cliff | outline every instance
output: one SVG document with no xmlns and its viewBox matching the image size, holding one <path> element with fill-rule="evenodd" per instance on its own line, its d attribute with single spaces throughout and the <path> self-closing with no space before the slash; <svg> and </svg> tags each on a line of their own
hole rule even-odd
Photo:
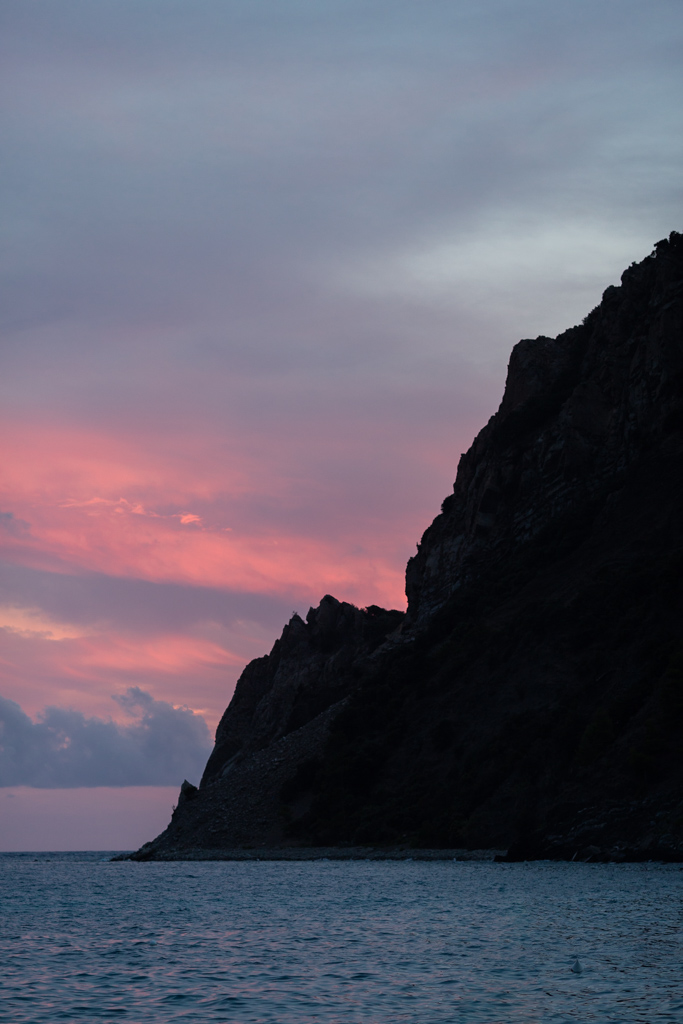
<svg viewBox="0 0 683 1024">
<path fill-rule="evenodd" d="M 416 556 L 409 561 L 406 575 L 410 622 L 425 622 L 451 593 L 479 571 L 481 566 L 508 557 L 556 519 L 605 499 L 620 486 L 627 470 L 680 424 L 681 372 L 681 236 L 674 235 L 671 241 L 659 242 L 654 255 L 624 272 L 621 287 L 608 287 L 601 303 L 581 324 L 552 339 L 544 337 L 519 342 L 512 351 L 502 405 L 461 459 L 452 495 L 443 502 L 442 513 L 424 534 Z"/>
<path fill-rule="evenodd" d="M 406 567 L 407 614 L 355 608 L 326 597 L 306 619 L 293 618 L 270 654 L 247 665 L 217 732 L 216 745 L 198 791 L 185 784 L 170 827 L 135 856 L 181 855 L 183 850 L 282 844 L 389 844 L 510 848 L 510 856 L 683 859 L 683 238 L 675 233 L 642 262 L 629 268 L 583 323 L 557 337 L 521 341 L 512 351 L 502 405 L 460 460 L 454 488 Z"/>
<path fill-rule="evenodd" d="M 295 613 L 268 655 L 251 661 L 242 673 L 231 702 L 217 728 L 215 745 L 198 789 L 184 781 L 169 828 L 143 850 L 147 856 L 171 849 L 210 849 L 278 845 L 287 842 L 288 830 L 309 811 L 311 802 L 310 782 L 329 738 L 329 726 L 366 675 L 376 650 L 400 627 L 405 614 L 372 606 L 362 610 L 327 595 L 316 609 L 310 608 L 305 622 Z"/>
</svg>

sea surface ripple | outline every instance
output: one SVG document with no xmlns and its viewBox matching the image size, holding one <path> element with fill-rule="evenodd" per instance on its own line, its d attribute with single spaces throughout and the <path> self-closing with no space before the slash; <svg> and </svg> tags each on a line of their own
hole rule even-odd
<svg viewBox="0 0 683 1024">
<path fill-rule="evenodd" d="M 0 1019 L 15 1024 L 53 1022 L 237 1022 L 241 1024 L 401 1024 L 545 1024 L 600 1021 L 677 1024 L 683 1021 L 683 872 L 679 865 L 503 864 L 480 862 L 288 862 L 110 863 L 100 854 L 0 854 Z"/>
</svg>

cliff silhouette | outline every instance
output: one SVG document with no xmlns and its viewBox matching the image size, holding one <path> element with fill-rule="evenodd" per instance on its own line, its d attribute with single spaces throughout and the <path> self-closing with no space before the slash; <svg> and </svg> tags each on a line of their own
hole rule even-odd
<svg viewBox="0 0 683 1024">
<path fill-rule="evenodd" d="M 507 849 L 509 858 L 653 859 L 683 860 L 683 236 L 674 232 L 640 263 L 633 264 L 582 323 L 556 337 L 520 341 L 512 351 L 502 404 L 461 459 L 453 489 L 406 567 L 407 612 L 359 609 L 328 596 L 303 619 L 294 615 L 270 654 L 248 664 L 217 730 L 215 746 L 198 789 L 184 782 L 172 821 L 164 833 L 133 855 L 140 859 L 207 855 L 244 847 L 350 846 Z"/>
</svg>

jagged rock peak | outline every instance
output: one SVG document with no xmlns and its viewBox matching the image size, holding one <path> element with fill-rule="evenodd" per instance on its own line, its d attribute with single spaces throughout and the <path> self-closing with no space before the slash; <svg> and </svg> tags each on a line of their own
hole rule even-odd
<svg viewBox="0 0 683 1024">
<path fill-rule="evenodd" d="M 673 231 L 669 238 L 659 242 L 650 256 L 623 272 L 621 287 L 607 287 L 600 304 L 579 325 L 552 339 L 544 336 L 520 341 L 512 350 L 502 404 L 460 461 L 452 495 L 443 502 L 442 512 L 427 530 L 406 569 L 407 623 L 414 627 L 426 621 L 463 583 L 476 576 L 482 567 L 502 557 L 575 508 L 618 487 L 625 469 L 678 421 L 683 383 L 683 357 L 680 295 L 683 287 L 683 235 Z"/>
<path fill-rule="evenodd" d="M 347 695 L 354 681 L 353 664 L 363 659 L 383 643 L 402 623 L 403 613 L 372 606 L 362 609 L 326 594 L 317 608 L 310 608 L 304 620 L 295 612 L 270 653 L 249 663 L 238 680 L 233 698 L 217 728 L 215 746 L 204 773 L 202 787 L 222 777 L 240 760 L 300 728 Z"/>
</svg>

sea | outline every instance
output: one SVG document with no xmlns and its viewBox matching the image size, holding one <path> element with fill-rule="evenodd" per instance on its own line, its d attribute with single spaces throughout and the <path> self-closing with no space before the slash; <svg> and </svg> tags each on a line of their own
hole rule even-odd
<svg viewBox="0 0 683 1024">
<path fill-rule="evenodd" d="M 216 1022 L 296 1024 L 554 1024 L 558 1022 L 683 1022 L 683 867 L 663 864 L 503 863 L 468 861 L 367 861 L 111 862 L 107 853 L 67 854 L 0 854 L 0 1020 L 9 1024 L 68 1022 Z"/>
</svg>

